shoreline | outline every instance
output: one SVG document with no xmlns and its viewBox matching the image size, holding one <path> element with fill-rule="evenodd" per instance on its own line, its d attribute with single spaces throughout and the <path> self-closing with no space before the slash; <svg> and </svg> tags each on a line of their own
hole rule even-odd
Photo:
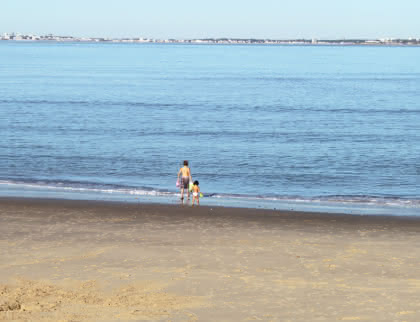
<svg viewBox="0 0 420 322">
<path fill-rule="evenodd" d="M 394 222 L 408 222 L 420 225 L 420 216 L 407 215 L 369 214 L 360 214 L 340 212 L 304 211 L 294 210 L 241 207 L 218 205 L 205 205 L 195 206 L 170 203 L 148 202 L 117 201 L 113 200 L 92 200 L 56 198 L 8 197 L 0 196 L 0 207 L 5 206 L 13 206 L 18 205 L 48 207 L 73 207 L 80 208 L 84 207 L 91 208 L 107 208 L 119 210 L 126 209 L 130 211 L 149 209 L 155 209 L 158 211 L 169 211 L 176 214 L 180 213 L 192 215 L 201 217 L 218 215 L 228 213 L 232 216 L 237 216 L 242 218 L 253 217 L 257 218 L 266 216 L 271 217 L 277 217 L 289 220 L 297 220 L 316 219 L 322 221 L 328 221 L 340 219 L 344 222 L 373 223 Z"/>
<path fill-rule="evenodd" d="M 183 40 L 169 41 L 152 39 L 154 40 L 144 40 L 140 41 L 136 39 L 132 39 L 126 40 L 122 39 L 110 40 L 97 40 L 94 38 L 87 40 L 74 38 L 76 39 L 0 39 L 0 42 L 29 43 L 73 43 L 96 44 L 142 44 L 185 45 L 211 45 L 254 46 L 315 46 L 322 47 L 329 46 L 346 47 L 351 46 L 374 47 L 420 47 L 420 43 L 405 42 L 383 42 L 371 40 L 359 40 L 362 42 L 342 42 L 331 40 L 321 41 L 313 43 L 311 40 L 301 41 L 281 41 L 273 40 L 273 42 L 261 40 L 254 42 L 243 40 L 245 41 L 205 41 L 193 39 L 189 40 Z"/>
<path fill-rule="evenodd" d="M 393 320 L 418 321 L 420 317 L 420 248 L 420 217 L 371 216 L 206 206 L 195 207 L 159 204 L 133 204 L 117 202 L 16 198 L 0 198 L 0 320 L 21 320 L 54 321 L 88 320 L 127 321 L 133 320 L 178 321 L 262 320 L 266 321 L 357 320 Z"/>
<path fill-rule="evenodd" d="M 306 199 L 288 199 L 252 198 L 252 196 L 221 196 L 216 197 L 203 195 L 205 196 L 201 200 L 201 206 L 234 208 L 249 209 L 261 209 L 304 212 L 315 213 L 323 213 L 356 215 L 406 217 L 420 217 L 420 208 L 417 206 L 405 206 L 403 203 L 394 205 L 385 203 L 373 203 L 368 200 L 363 201 L 351 200 Z M 23 189 L 19 187 L 16 189 L 13 185 L 9 187 L 6 185 L 0 187 L 0 199 L 14 198 L 31 199 L 74 200 L 113 202 L 128 204 L 146 204 L 179 205 L 179 199 L 178 194 L 174 193 L 150 195 L 146 194 L 127 193 L 123 191 L 119 192 L 108 193 L 92 190 L 93 191 L 50 190 L 44 187 L 44 189 L 27 188 Z M 372 200 L 382 197 L 375 197 L 371 196 Z M 390 199 L 392 203 L 394 199 Z"/>
</svg>

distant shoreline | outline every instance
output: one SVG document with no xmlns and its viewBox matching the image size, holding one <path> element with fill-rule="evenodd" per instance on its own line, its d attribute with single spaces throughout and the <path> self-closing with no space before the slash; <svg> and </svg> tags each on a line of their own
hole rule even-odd
<svg viewBox="0 0 420 322">
<path fill-rule="evenodd" d="M 219 46 L 217 45 L 248 46 L 253 46 L 257 45 L 264 46 L 296 46 L 319 47 L 329 47 L 327 46 L 346 47 L 356 46 L 363 47 L 420 47 L 420 44 L 401 44 L 397 43 L 389 44 L 369 44 L 347 43 L 320 43 L 316 44 L 304 43 L 227 43 L 218 42 L 220 43 L 192 42 L 170 42 L 158 41 L 148 42 L 126 41 L 79 41 L 75 40 L 71 41 L 40 40 L 4 40 L 0 39 L 0 43 L 2 42 L 25 43 L 71 43 L 94 44 L 142 44 L 183 45 L 212 45 Z"/>
<path fill-rule="evenodd" d="M 329 39 L 296 39 L 284 40 L 262 39 L 257 39 L 251 38 L 247 39 L 235 38 L 215 38 L 193 39 L 165 39 L 139 38 L 113 38 L 91 37 L 83 37 L 61 36 L 49 35 L 45 36 L 25 35 L 5 34 L 0 37 L 0 41 L 25 42 L 66 42 L 89 43 L 147 43 L 170 44 L 204 44 L 225 45 L 229 44 L 236 45 L 297 45 L 320 46 L 420 46 L 420 39 L 342 39 L 331 40 Z"/>
</svg>

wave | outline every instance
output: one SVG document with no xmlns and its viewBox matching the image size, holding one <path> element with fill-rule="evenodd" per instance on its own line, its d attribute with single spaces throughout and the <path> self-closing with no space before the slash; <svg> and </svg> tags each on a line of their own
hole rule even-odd
<svg viewBox="0 0 420 322">
<path fill-rule="evenodd" d="M 218 198 L 226 198 L 249 199 L 270 201 L 302 203 L 324 203 L 343 204 L 366 205 L 386 206 L 403 207 L 420 207 L 420 197 L 404 197 L 388 196 L 366 195 L 331 195 L 307 197 L 308 196 L 260 196 L 242 195 L 238 194 L 234 195 L 224 194 L 215 194 L 211 194 L 211 197 Z"/>
<path fill-rule="evenodd" d="M 0 99 L 0 104 L 14 104 L 37 105 L 54 105 L 63 106 L 67 105 L 88 106 L 117 106 L 140 107 L 148 108 L 159 107 L 171 107 L 175 108 L 184 107 L 193 107 L 194 105 L 184 103 L 180 104 L 174 103 L 169 104 L 167 103 L 160 103 L 128 101 L 122 101 L 124 100 L 116 101 L 87 100 L 36 100 L 32 99 L 22 100 Z"/>
<path fill-rule="evenodd" d="M 255 204 L 267 202 L 272 203 L 319 204 L 323 204 L 357 206 L 368 206 L 391 207 L 420 209 L 420 196 L 403 196 L 381 195 L 333 195 L 311 196 L 285 195 L 261 195 L 239 194 L 229 194 L 209 192 L 210 193 L 204 193 L 204 197 L 220 201 L 227 200 L 234 200 L 237 204 L 242 201 Z M 139 187 L 107 183 L 81 182 L 65 180 L 61 181 L 51 180 L 30 180 L 26 181 L 12 180 L 0 180 L 0 187 L 6 188 L 12 188 L 25 191 L 29 190 L 53 192 L 71 192 L 100 194 L 107 195 L 133 196 L 138 197 L 142 196 L 155 197 L 175 198 L 179 196 L 178 190 L 160 189 L 152 187 Z"/>
<path fill-rule="evenodd" d="M 267 111 L 284 113 L 301 111 L 307 113 L 307 112 L 346 113 L 350 114 L 354 113 L 361 114 L 416 114 L 420 113 L 419 107 L 409 108 L 402 107 L 388 108 L 360 107 L 360 106 L 352 108 L 332 106 L 312 106 L 300 105 L 292 106 L 275 104 L 257 105 L 230 105 L 227 103 L 224 105 L 202 105 L 203 108 L 216 109 L 222 109 L 229 105 L 231 107 L 235 107 L 241 110 L 267 110 Z M 25 100 L 20 100 L 0 99 L 0 104 L 40 105 L 55 105 L 61 108 L 67 105 L 71 105 L 83 107 L 91 106 L 108 107 L 152 108 L 165 108 L 169 109 L 188 108 L 199 107 L 198 105 L 185 103 L 159 103 L 147 102 L 125 101 L 124 100 L 116 101 L 86 100 L 35 100 L 31 99 Z"/>
</svg>

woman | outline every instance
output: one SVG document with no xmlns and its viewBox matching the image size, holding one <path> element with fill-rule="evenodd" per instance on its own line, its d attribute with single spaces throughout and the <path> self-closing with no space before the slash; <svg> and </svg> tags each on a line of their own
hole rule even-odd
<svg viewBox="0 0 420 322">
<path fill-rule="evenodd" d="M 184 164 L 182 168 L 181 167 L 178 173 L 178 181 L 179 181 L 181 176 L 180 186 L 181 190 L 181 201 L 183 201 L 184 197 L 184 189 L 187 189 L 187 193 L 188 201 L 190 197 L 189 184 L 190 180 L 192 182 L 191 172 L 189 167 L 188 166 L 188 161 L 186 160 L 182 163 Z"/>
</svg>

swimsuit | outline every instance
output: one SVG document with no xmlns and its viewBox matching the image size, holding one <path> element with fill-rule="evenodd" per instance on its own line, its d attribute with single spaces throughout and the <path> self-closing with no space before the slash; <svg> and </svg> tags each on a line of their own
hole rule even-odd
<svg viewBox="0 0 420 322">
<path fill-rule="evenodd" d="M 189 177 L 181 177 L 181 187 L 185 188 L 183 189 L 188 189 L 189 183 Z"/>
<path fill-rule="evenodd" d="M 198 197 L 198 192 L 193 192 L 193 196 L 196 197 Z"/>
</svg>

